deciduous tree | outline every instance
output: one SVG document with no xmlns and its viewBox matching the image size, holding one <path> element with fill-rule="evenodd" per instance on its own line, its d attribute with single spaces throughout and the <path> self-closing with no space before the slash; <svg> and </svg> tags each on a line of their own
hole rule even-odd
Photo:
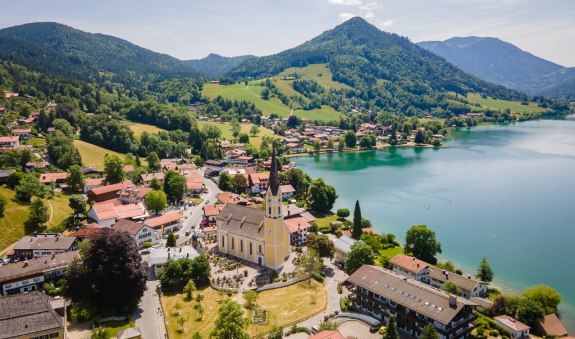
<svg viewBox="0 0 575 339">
<path fill-rule="evenodd" d="M 250 308 L 252 308 L 255 304 L 259 296 L 257 292 L 254 290 L 250 290 L 245 293 L 244 294 L 243 296 L 247 303 L 247 307 Z"/>
<path fill-rule="evenodd" d="M 253 124 L 250 128 L 250 134 L 254 137 L 258 135 L 260 130 L 259 127 L 260 126 L 254 125 Z"/>
<path fill-rule="evenodd" d="M 146 159 L 148 163 L 148 167 L 149 171 L 154 172 L 159 171 L 161 168 L 161 164 L 160 159 L 157 153 L 153 151 L 151 152 L 150 152 L 146 158 Z"/>
<path fill-rule="evenodd" d="M 228 298 L 221 303 L 218 312 L 218 316 L 215 322 L 214 329 L 210 332 L 210 336 L 217 339 L 227 339 L 231 338 L 238 339 L 248 339 L 249 337 L 245 329 L 247 326 L 247 322 L 243 315 L 245 315 L 240 305 L 236 302 Z"/>
<path fill-rule="evenodd" d="M 388 322 L 387 325 L 386 333 L 383 335 L 383 339 L 398 339 L 400 338 L 395 318 L 394 317 L 390 317 Z"/>
<path fill-rule="evenodd" d="M 29 216 L 26 222 L 27 226 L 34 229 L 43 227 L 48 220 L 49 220 L 50 216 L 48 212 L 48 208 L 44 202 L 41 198 L 35 198 L 29 207 Z"/>
<path fill-rule="evenodd" d="M 351 246 L 350 252 L 347 257 L 345 261 L 345 268 L 346 272 L 350 275 L 352 274 L 364 264 L 370 265 L 374 265 L 374 255 L 371 247 L 363 242 L 358 241 Z"/>
<path fill-rule="evenodd" d="M 425 225 L 414 225 L 406 232 L 406 241 L 404 247 L 404 253 L 415 257 L 426 262 L 433 264 L 437 264 L 436 254 L 441 253 L 441 243 L 436 240 L 434 231 L 430 229 Z"/>
<path fill-rule="evenodd" d="M 5 209 L 7 202 L 6 198 L 5 197 L 0 195 L 0 218 L 2 218 L 4 217 Z"/>
<path fill-rule="evenodd" d="M 186 189 L 186 179 L 181 175 L 173 170 L 169 170 L 165 176 L 164 186 L 164 190 L 167 195 L 167 198 L 171 201 L 179 202 L 183 199 Z"/>
<path fill-rule="evenodd" d="M 80 195 L 73 195 L 69 197 L 69 204 L 70 208 L 72 208 L 74 215 L 74 217 L 79 214 L 83 214 L 82 215 L 86 213 L 86 206 L 87 208 L 86 200 Z"/>
<path fill-rule="evenodd" d="M 66 182 L 72 192 L 76 192 L 84 188 L 84 176 L 82 170 L 82 168 L 78 165 L 73 165 L 68 168 L 68 177 L 66 178 Z"/>
<path fill-rule="evenodd" d="M 335 190 L 332 186 L 326 184 L 323 179 L 319 178 L 312 181 L 309 187 L 308 192 L 308 205 L 312 210 L 317 212 L 324 213 L 330 211 L 333 207 L 334 203 L 338 196 Z"/>
<path fill-rule="evenodd" d="M 123 181 L 125 176 L 124 167 L 123 169 L 124 164 L 119 156 L 114 154 L 106 154 L 104 161 L 104 172 L 106 180 L 108 184 L 112 184 L 119 183 Z"/>
<path fill-rule="evenodd" d="M 341 219 L 344 219 L 348 217 L 349 217 L 350 213 L 349 209 L 345 208 L 341 208 L 336 211 L 337 216 Z"/>
<path fill-rule="evenodd" d="M 454 282 L 450 281 L 449 281 L 445 283 L 444 283 L 441 289 L 449 293 L 457 295 L 461 295 L 461 290 Z"/>
<path fill-rule="evenodd" d="M 312 233 L 308 234 L 307 244 L 308 248 L 314 249 L 318 253 L 320 257 L 332 259 L 335 253 L 335 248 L 334 244 L 327 235 L 319 235 Z"/>
<path fill-rule="evenodd" d="M 168 235 L 167 241 L 166 243 L 166 247 L 176 247 L 176 238 L 174 233 L 172 229 L 170 229 Z"/>
<path fill-rule="evenodd" d="M 230 175 L 226 172 L 224 172 L 220 174 L 218 181 L 218 188 L 223 191 L 231 192 L 234 188 L 232 179 Z"/>
<path fill-rule="evenodd" d="M 523 292 L 523 297 L 529 300 L 531 300 L 539 304 L 545 313 L 546 314 L 557 313 L 558 306 L 561 301 L 561 297 L 559 293 L 554 289 L 550 287 L 545 285 L 539 284 L 529 288 Z"/>
<path fill-rule="evenodd" d="M 159 190 L 152 190 L 144 198 L 146 206 L 156 214 L 160 213 L 162 210 L 166 208 L 167 204 L 167 196 L 163 191 Z"/>
<path fill-rule="evenodd" d="M 348 130 L 344 135 L 344 139 L 345 143 L 348 148 L 353 148 L 355 147 L 357 142 L 357 138 L 354 131 L 352 130 Z"/>
<path fill-rule="evenodd" d="M 193 298 L 193 294 L 196 290 L 197 289 L 195 283 L 191 278 L 186 285 L 184 287 L 183 291 L 186 295 L 186 299 L 190 302 Z"/>
</svg>

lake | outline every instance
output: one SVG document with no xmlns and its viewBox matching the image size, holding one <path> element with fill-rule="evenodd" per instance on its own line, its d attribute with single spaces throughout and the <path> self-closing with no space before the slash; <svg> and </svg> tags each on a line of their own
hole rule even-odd
<svg viewBox="0 0 575 339">
<path fill-rule="evenodd" d="M 513 124 L 484 126 L 454 130 L 453 139 L 445 142 L 448 147 L 440 149 L 406 148 L 389 148 L 384 150 L 323 155 L 296 159 L 297 166 L 315 178 L 321 177 L 336 189 L 339 196 L 333 209 L 347 207 L 353 214 L 354 200 L 359 199 L 363 217 L 370 219 L 377 232 L 395 233 L 402 243 L 405 238 L 405 232 L 411 225 L 425 224 L 436 232 L 436 237 L 441 241 L 443 252 L 438 259 L 450 259 L 467 274 L 474 274 L 482 258 L 486 256 L 495 274 L 494 284 L 506 291 L 518 292 L 532 285 L 542 283 L 555 288 L 562 296 L 560 307 L 562 321 L 571 334 L 575 334 L 575 251 L 573 244 L 575 237 L 575 116 L 562 120 L 541 120 Z"/>
</svg>

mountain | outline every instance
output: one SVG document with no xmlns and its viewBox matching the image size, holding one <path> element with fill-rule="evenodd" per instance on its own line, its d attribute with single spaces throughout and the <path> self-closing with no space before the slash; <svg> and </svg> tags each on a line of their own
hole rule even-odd
<svg viewBox="0 0 575 339">
<path fill-rule="evenodd" d="M 254 57 L 250 55 L 231 57 L 226 57 L 211 53 L 206 57 L 201 59 L 185 61 L 186 64 L 188 64 L 203 75 L 204 75 L 211 79 L 214 79 L 222 76 L 226 73 L 239 65 L 245 61 Z"/>
<path fill-rule="evenodd" d="M 374 107 L 391 111 L 398 111 L 408 115 L 430 112 L 441 114 L 449 105 L 449 92 L 464 94 L 473 92 L 504 99 L 523 100 L 525 96 L 517 92 L 487 82 L 465 73 L 442 58 L 416 45 L 404 37 L 384 32 L 359 17 L 355 17 L 301 45 L 274 55 L 251 58 L 230 71 L 227 75 L 236 79 L 272 77 L 289 67 L 301 67 L 311 64 L 326 63 L 334 75 L 332 79 L 353 87 L 352 92 L 347 96 L 361 98 Z"/>
<path fill-rule="evenodd" d="M 443 41 L 427 41 L 418 43 L 418 45 L 444 58 L 463 70 L 484 80 L 533 95 L 574 95 L 573 86 L 566 85 L 572 82 L 575 77 L 575 69 L 570 69 L 546 60 L 524 51 L 513 45 L 496 38 L 488 37 L 456 37 Z"/>
<path fill-rule="evenodd" d="M 147 77 L 155 75 L 171 75 L 178 74 L 190 76 L 197 76 L 197 72 L 188 64 L 168 55 L 154 52 L 118 38 L 102 34 L 94 34 L 85 32 L 57 23 L 44 22 L 46 23 L 33 23 L 1 29 L 0 34 L 0 59 L 17 63 L 25 66 L 30 69 L 54 75 L 83 80 L 97 78 L 102 71 L 112 73 L 121 78 L 133 73 L 140 77 Z"/>
</svg>

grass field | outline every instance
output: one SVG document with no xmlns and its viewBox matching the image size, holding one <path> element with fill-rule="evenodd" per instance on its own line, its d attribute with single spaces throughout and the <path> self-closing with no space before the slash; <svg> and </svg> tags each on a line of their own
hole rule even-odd
<svg viewBox="0 0 575 339">
<path fill-rule="evenodd" d="M 118 155 L 123 159 L 123 154 L 110 150 L 100 147 L 96 145 L 79 140 L 74 140 L 74 144 L 80 153 L 83 165 L 87 165 L 96 167 L 100 169 L 104 169 L 104 158 L 106 154 L 114 154 Z"/>
<path fill-rule="evenodd" d="M 523 105 L 519 102 L 496 99 L 489 97 L 484 99 L 478 94 L 467 94 L 467 100 L 471 103 L 479 103 L 482 107 L 500 110 L 505 110 L 509 108 L 511 112 L 517 113 L 532 112 L 537 112 L 542 113 L 550 110 L 536 106 L 538 105 L 532 102 L 527 105 Z"/>
<path fill-rule="evenodd" d="M 291 108 L 285 105 L 277 98 L 273 97 L 268 100 L 264 100 L 259 96 L 264 87 L 256 84 L 262 81 L 253 81 L 246 86 L 244 83 L 231 85 L 205 84 L 202 94 L 210 98 L 214 98 L 221 96 L 230 100 L 245 100 L 254 103 L 266 116 L 274 113 L 283 118 L 288 117 L 291 113 Z M 297 109 L 293 112 L 296 116 L 310 120 L 323 120 L 330 121 L 337 120 L 341 117 L 341 113 L 337 112 L 333 108 L 326 106 L 322 106 L 322 108 L 308 111 Z M 281 87 L 277 86 L 283 91 L 286 86 Z M 292 88 L 290 93 L 296 92 Z M 277 80 L 278 83 L 284 80 Z M 287 95 L 292 96 L 287 93 L 283 92 Z M 290 88 L 292 86 L 287 84 Z"/>
<path fill-rule="evenodd" d="M 298 73 L 303 79 L 308 79 L 313 80 L 317 82 L 323 87 L 327 89 L 333 88 L 336 89 L 351 89 L 348 85 L 338 82 L 332 80 L 333 75 L 331 71 L 326 64 L 312 64 L 305 67 L 295 67 L 289 68 L 285 70 L 278 75 L 282 76 L 286 76 L 294 73 Z"/>
<path fill-rule="evenodd" d="M 251 124 L 241 124 L 241 133 L 247 133 L 250 137 L 250 144 L 258 148 L 260 147 L 261 143 L 263 137 L 266 136 L 274 138 L 283 138 L 282 136 L 276 135 L 271 131 L 265 128 L 260 127 L 259 131 L 260 131 L 256 137 L 253 137 L 250 133 Z M 198 121 L 198 125 L 200 129 L 204 126 L 209 125 L 215 126 L 221 129 L 222 133 L 222 138 L 228 140 L 233 140 L 233 135 L 230 123 L 222 123 L 207 121 Z"/>
<path fill-rule="evenodd" d="M 0 219 L 0 251 L 11 244 L 15 242 L 25 235 L 24 223 L 28 218 L 28 204 L 24 204 L 16 200 L 14 191 L 4 187 L 0 187 L 0 193 L 7 201 L 7 205 L 5 209 L 5 216 Z M 48 227 L 53 227 L 58 225 L 71 214 L 72 211 L 68 205 L 68 195 L 57 193 L 53 199 L 46 199 L 44 200 L 48 207 L 48 210 L 51 215 L 50 221 L 48 223 Z"/>
<path fill-rule="evenodd" d="M 315 221 L 315 222 L 319 228 L 328 227 L 329 227 L 332 222 L 338 221 L 338 219 L 337 215 L 333 214 L 334 215 L 330 215 L 322 217 L 318 217 Z"/>
<path fill-rule="evenodd" d="M 127 121 L 124 123 L 130 127 L 130 128 L 134 133 L 135 137 L 139 140 L 141 134 L 145 131 L 152 134 L 155 134 L 161 131 L 165 131 L 164 129 L 151 125 L 138 123 L 134 122 Z"/>
<path fill-rule="evenodd" d="M 321 284 L 313 280 L 310 287 L 306 281 L 283 288 L 263 292 L 259 294 L 257 305 L 269 311 L 268 325 L 257 325 L 251 324 L 251 316 L 250 311 L 245 312 L 250 321 L 248 332 L 252 336 L 269 330 L 276 322 L 280 326 L 301 319 L 322 309 L 326 302 L 326 288 Z M 209 332 L 213 329 L 219 306 L 219 301 L 225 298 L 210 288 L 195 291 L 194 296 L 201 292 L 204 296 L 202 303 L 204 309 L 203 320 L 199 320 L 199 313 L 194 309 L 195 301 L 185 301 L 183 293 L 163 296 L 162 303 L 168 325 L 169 338 L 190 338 L 195 332 L 199 332 L 203 338 L 209 338 Z M 181 328 L 177 321 L 180 316 L 187 320 L 184 325 L 184 331 L 181 335 L 176 331 Z M 179 312 L 175 307 L 178 302 L 181 306 Z M 235 294 L 231 299 L 236 300 Z"/>
</svg>

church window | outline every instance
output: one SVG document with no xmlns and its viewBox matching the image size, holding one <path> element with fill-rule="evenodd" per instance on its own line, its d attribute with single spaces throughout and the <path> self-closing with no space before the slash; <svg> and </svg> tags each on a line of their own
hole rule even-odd
<svg viewBox="0 0 575 339">
<path fill-rule="evenodd" d="M 281 207 L 278 207 L 278 214 L 281 214 Z"/>
<path fill-rule="evenodd" d="M 240 252 L 243 252 L 243 240 L 240 240 Z"/>
<path fill-rule="evenodd" d="M 261 253 L 262 253 L 262 250 L 261 245 L 258 245 L 258 252 Z"/>
<path fill-rule="evenodd" d="M 268 234 L 271 234 L 272 232 L 271 228 L 268 229 Z"/>
<path fill-rule="evenodd" d="M 222 235 L 221 239 L 221 243 L 222 247 L 225 247 L 225 239 L 223 235 Z"/>
<path fill-rule="evenodd" d="M 268 207 L 268 214 L 271 215 L 271 207 Z"/>
<path fill-rule="evenodd" d="M 235 238 L 232 238 L 231 241 L 231 249 L 233 250 L 235 246 Z"/>
<path fill-rule="evenodd" d="M 252 255 L 253 253 L 253 249 L 251 241 L 249 244 L 249 254 Z"/>
</svg>

